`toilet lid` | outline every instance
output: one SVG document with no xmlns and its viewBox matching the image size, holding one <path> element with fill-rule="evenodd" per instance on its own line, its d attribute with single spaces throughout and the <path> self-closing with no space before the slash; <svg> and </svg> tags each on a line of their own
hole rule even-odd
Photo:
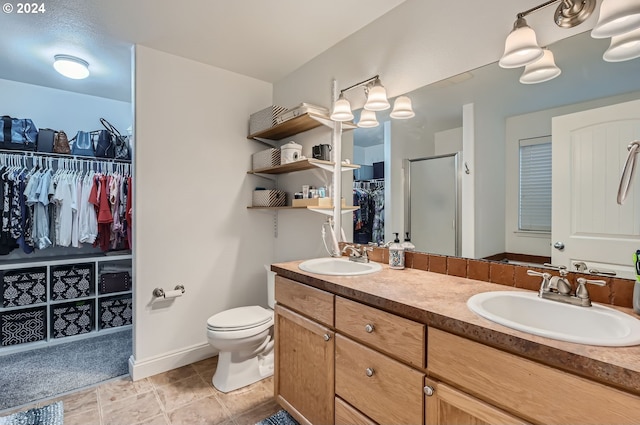
<svg viewBox="0 0 640 425">
<path fill-rule="evenodd" d="M 241 330 L 259 326 L 273 319 L 273 311 L 264 308 L 260 306 L 248 306 L 230 309 L 211 316 L 207 321 L 207 325 L 209 329 L 220 330 Z"/>
</svg>

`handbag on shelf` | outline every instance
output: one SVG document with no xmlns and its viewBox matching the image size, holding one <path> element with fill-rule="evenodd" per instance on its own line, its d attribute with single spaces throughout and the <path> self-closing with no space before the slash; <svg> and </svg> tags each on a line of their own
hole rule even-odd
<svg viewBox="0 0 640 425">
<path fill-rule="evenodd" d="M 71 140 L 72 142 L 71 154 L 75 156 L 86 156 L 95 157 L 95 153 L 91 136 L 90 132 L 78 131 L 75 137 Z"/>
<path fill-rule="evenodd" d="M 54 153 L 65 154 L 70 154 L 71 150 L 68 138 L 64 131 L 61 130 L 55 133 L 53 145 L 53 149 L 52 149 Z"/>
<path fill-rule="evenodd" d="M 43 129 L 39 129 L 38 132 L 36 146 L 36 151 L 39 152 L 49 153 L 53 153 L 54 141 L 57 133 L 54 129 L 45 128 Z"/>
<path fill-rule="evenodd" d="M 111 134 L 106 130 L 100 130 L 96 133 L 95 154 L 96 157 L 105 158 L 115 158 L 115 144 L 112 139 Z"/>
<path fill-rule="evenodd" d="M 109 133 L 114 150 L 114 155 L 112 158 L 124 160 L 130 160 L 130 155 L 128 143 L 128 137 L 122 136 L 120 132 L 110 123 L 104 118 L 100 118 L 100 121 L 105 128 L 108 133 Z"/>
<path fill-rule="evenodd" d="M 15 150 L 19 150 L 34 151 L 36 147 L 36 143 L 38 132 L 37 128 L 31 119 L 22 119 L 14 118 L 4 115 L 0 120 L 0 148 Z"/>
</svg>

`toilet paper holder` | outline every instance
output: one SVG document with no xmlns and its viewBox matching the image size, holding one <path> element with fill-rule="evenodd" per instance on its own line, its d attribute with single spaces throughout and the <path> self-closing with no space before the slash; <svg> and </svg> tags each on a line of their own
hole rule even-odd
<svg viewBox="0 0 640 425">
<path fill-rule="evenodd" d="M 154 297 L 158 298 L 162 298 L 165 296 L 165 292 L 163 288 L 155 288 L 152 293 Z M 174 290 L 176 291 L 180 290 L 183 295 L 185 293 L 185 289 L 184 286 L 179 284 L 175 286 Z"/>
</svg>

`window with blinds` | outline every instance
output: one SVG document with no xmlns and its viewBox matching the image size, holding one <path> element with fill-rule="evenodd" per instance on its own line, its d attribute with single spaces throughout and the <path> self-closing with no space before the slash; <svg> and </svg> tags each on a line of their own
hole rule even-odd
<svg viewBox="0 0 640 425">
<path fill-rule="evenodd" d="M 520 140 L 519 153 L 519 231 L 538 231 L 551 232 L 552 184 L 552 161 L 551 136 Z"/>
</svg>

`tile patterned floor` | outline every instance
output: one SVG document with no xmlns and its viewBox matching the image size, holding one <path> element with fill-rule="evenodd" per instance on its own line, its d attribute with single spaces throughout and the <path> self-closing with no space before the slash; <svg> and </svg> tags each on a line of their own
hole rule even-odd
<svg viewBox="0 0 640 425">
<path fill-rule="evenodd" d="M 64 425 L 216 425 L 251 425 L 271 415 L 280 409 L 273 399 L 273 378 L 269 378 L 247 387 L 225 394 L 212 387 L 211 379 L 217 364 L 217 357 L 205 360 L 138 381 L 132 382 L 128 377 L 108 382 L 92 388 L 82 390 L 60 397 L 41 401 L 35 404 L 3 413 L 4 415 L 38 406 L 46 405 L 58 400 L 64 400 Z"/>
</svg>

